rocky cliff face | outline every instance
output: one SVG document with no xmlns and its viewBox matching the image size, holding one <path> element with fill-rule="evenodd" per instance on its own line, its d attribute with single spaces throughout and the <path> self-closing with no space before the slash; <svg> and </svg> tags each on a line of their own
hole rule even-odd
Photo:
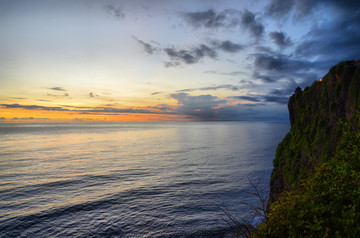
<svg viewBox="0 0 360 238">
<path fill-rule="evenodd" d="M 289 100 L 288 106 L 290 118 L 291 129 L 282 142 L 279 144 L 274 162 L 274 167 L 271 178 L 270 189 L 270 203 L 276 201 L 280 193 L 293 187 L 298 185 L 302 179 L 307 177 L 318 164 L 325 162 L 334 154 L 339 140 L 342 134 L 342 128 L 345 123 L 350 123 L 355 127 L 359 126 L 358 116 L 353 116 L 359 113 L 360 109 L 360 62 L 350 61 L 342 62 L 331 68 L 329 72 L 321 81 L 317 81 L 303 91 L 295 93 Z"/>
</svg>

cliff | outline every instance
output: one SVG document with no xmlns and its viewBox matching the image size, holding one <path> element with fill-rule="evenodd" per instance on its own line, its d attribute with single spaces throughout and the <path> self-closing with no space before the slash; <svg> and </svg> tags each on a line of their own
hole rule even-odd
<svg viewBox="0 0 360 238">
<path fill-rule="evenodd" d="M 291 125 L 291 129 L 282 142 L 279 144 L 274 162 L 274 168 L 271 179 L 271 183 L 270 202 L 275 201 L 280 193 L 287 189 L 293 184 L 297 183 L 311 171 L 315 165 L 324 162 L 333 156 L 341 135 L 344 123 L 351 122 L 353 127 L 356 127 L 358 118 L 354 116 L 355 111 L 360 108 L 360 66 L 359 62 L 350 61 L 343 62 L 331 68 L 328 74 L 320 81 L 315 81 L 311 87 L 307 87 L 304 91 L 296 92 L 289 100 L 288 107 Z"/>
<path fill-rule="evenodd" d="M 315 82 L 309 87 L 298 91 L 290 97 L 288 105 L 291 127 L 290 131 L 279 145 L 277 149 L 270 185 L 269 212 L 269 220 L 261 226 L 260 233 L 278 237 L 304 237 L 308 236 L 321 237 L 349 236 L 360 235 L 360 111 L 360 61 L 346 61 L 332 67 L 323 79 Z"/>
</svg>

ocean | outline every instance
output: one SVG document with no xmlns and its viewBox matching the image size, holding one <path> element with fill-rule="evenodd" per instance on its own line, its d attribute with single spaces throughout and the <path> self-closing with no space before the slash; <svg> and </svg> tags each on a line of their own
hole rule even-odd
<svg viewBox="0 0 360 238">
<path fill-rule="evenodd" d="M 170 122 L 168 123 L 87 123 L 41 124 L 0 124 L 0 237 L 221 237 L 229 227 L 226 221 L 227 217 L 223 211 L 229 212 L 232 216 L 251 220 L 253 215 L 252 209 L 259 201 L 248 193 L 251 188 L 249 181 L 259 181 L 268 193 L 268 186 L 277 145 L 289 130 L 290 126 L 287 122 Z"/>
</svg>

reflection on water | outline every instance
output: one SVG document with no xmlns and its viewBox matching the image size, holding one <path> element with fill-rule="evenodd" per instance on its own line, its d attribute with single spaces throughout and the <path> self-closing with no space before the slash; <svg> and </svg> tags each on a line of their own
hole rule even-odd
<svg viewBox="0 0 360 238">
<path fill-rule="evenodd" d="M 288 123 L 273 123 L 223 122 L 203 123 L 164 123 L 74 124 L 0 124 L 0 230 L 4 231 L 1 236 L 79 236 L 144 237 L 180 237 L 204 234 L 205 231 L 219 230 L 226 226 L 222 221 L 218 206 L 226 206 L 233 214 L 244 215 L 247 211 L 240 201 L 250 199 L 244 192 L 248 187 L 247 176 L 254 179 L 264 175 L 264 183 L 268 183 L 276 147 L 289 128 Z"/>
</svg>

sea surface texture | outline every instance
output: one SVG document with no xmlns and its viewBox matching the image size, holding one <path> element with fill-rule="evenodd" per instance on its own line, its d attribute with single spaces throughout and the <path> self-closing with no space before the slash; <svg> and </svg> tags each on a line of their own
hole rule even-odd
<svg viewBox="0 0 360 238">
<path fill-rule="evenodd" d="M 255 181 L 262 177 L 261 185 L 268 185 L 277 145 L 289 130 L 289 123 L 249 122 L 188 122 L 182 123 L 54 124 L 0 124 L 0 237 L 211 237 L 228 228 L 223 210 L 230 212 L 233 216 L 251 219 L 251 207 L 259 202 L 249 194 L 250 185 L 248 179 Z"/>
</svg>

